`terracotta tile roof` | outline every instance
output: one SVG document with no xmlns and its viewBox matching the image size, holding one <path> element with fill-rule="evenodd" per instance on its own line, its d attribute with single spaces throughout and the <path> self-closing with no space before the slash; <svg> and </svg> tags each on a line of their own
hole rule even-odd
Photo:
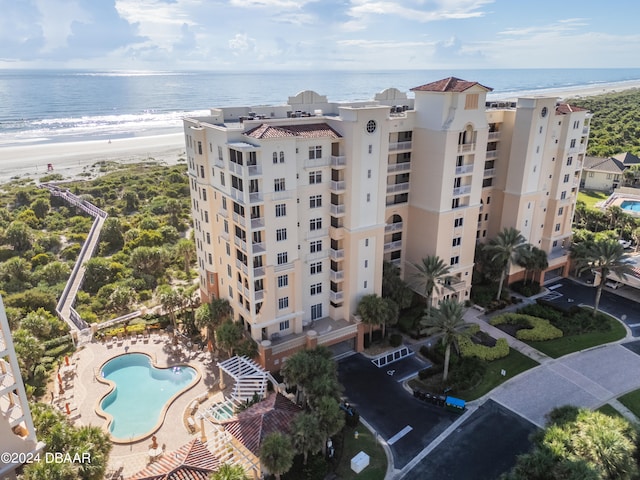
<svg viewBox="0 0 640 480">
<path fill-rule="evenodd" d="M 589 110 L 581 107 L 579 107 L 570 105 L 565 103 L 562 103 L 556 106 L 556 114 L 566 114 L 576 112 L 584 111 L 588 111 Z"/>
<path fill-rule="evenodd" d="M 591 170 L 604 172 L 619 173 L 623 172 L 627 167 L 619 160 L 615 158 L 608 158 L 590 157 L 588 156 L 585 158 L 583 170 Z"/>
<path fill-rule="evenodd" d="M 195 439 L 176 450 L 164 455 L 144 469 L 130 477 L 128 480 L 207 480 L 210 473 L 216 470 L 220 465 L 218 458 L 213 455 L 199 439 Z"/>
<path fill-rule="evenodd" d="M 279 126 L 263 124 L 244 133 L 246 136 L 259 139 L 290 137 L 309 138 L 322 138 L 327 137 L 336 139 L 342 136 L 326 123 L 316 123 L 318 124 L 294 125 L 283 125 Z"/>
<path fill-rule="evenodd" d="M 276 431 L 285 433 L 289 433 L 292 420 L 303 410 L 281 394 L 277 393 L 271 395 L 266 399 L 248 408 L 223 424 L 224 428 L 243 444 L 251 452 L 258 456 L 262 442 L 267 435 Z"/>
<path fill-rule="evenodd" d="M 443 79 L 420 86 L 411 88 L 411 91 L 420 91 L 443 92 L 463 92 L 476 85 L 488 91 L 492 91 L 493 89 L 480 84 L 477 82 L 466 81 L 455 77 L 450 77 Z"/>
</svg>

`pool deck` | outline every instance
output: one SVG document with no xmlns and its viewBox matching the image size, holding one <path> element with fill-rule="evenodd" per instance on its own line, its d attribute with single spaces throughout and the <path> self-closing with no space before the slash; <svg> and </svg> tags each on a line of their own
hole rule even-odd
<svg viewBox="0 0 640 480">
<path fill-rule="evenodd" d="M 617 206 L 621 208 L 622 203 L 626 201 L 631 201 L 640 203 L 640 190 L 634 188 L 635 192 L 630 194 L 628 191 L 620 191 L 616 190 L 616 192 L 612 193 L 606 200 L 596 203 L 595 206 L 603 209 L 604 210 L 609 207 L 613 206 Z M 640 211 L 638 210 L 624 208 L 624 212 L 636 216 L 640 216 Z"/>
<path fill-rule="evenodd" d="M 159 445 L 165 445 L 167 452 L 175 450 L 195 438 L 199 438 L 199 432 L 191 433 L 185 422 L 195 400 L 202 399 L 208 394 L 210 398 L 205 405 L 210 405 L 214 399 L 221 399 L 218 383 L 218 368 L 208 352 L 202 352 L 197 355 L 182 348 L 173 346 L 167 335 L 152 334 L 146 343 L 141 340 L 123 340 L 120 344 L 93 342 L 79 349 L 71 358 L 72 365 L 66 369 L 76 371 L 65 384 L 64 400 L 56 399 L 55 403 L 65 410 L 65 403 L 69 403 L 71 410 L 70 416 L 77 426 L 90 425 L 104 428 L 105 420 L 96 414 L 95 407 L 102 398 L 110 389 L 108 385 L 98 382 L 95 376 L 106 361 L 121 354 L 138 352 L 150 355 L 157 366 L 162 367 L 186 363 L 198 369 L 201 374 L 201 379 L 194 387 L 178 397 L 167 410 L 164 423 L 155 434 Z M 126 445 L 114 444 L 111 452 L 108 471 L 121 469 L 125 479 L 148 465 L 149 459 L 148 453 L 151 437 Z"/>
</svg>

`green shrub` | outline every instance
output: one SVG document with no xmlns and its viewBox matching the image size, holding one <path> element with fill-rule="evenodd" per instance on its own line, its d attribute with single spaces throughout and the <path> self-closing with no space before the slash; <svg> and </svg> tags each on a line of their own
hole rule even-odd
<svg viewBox="0 0 640 480">
<path fill-rule="evenodd" d="M 526 306 L 519 309 L 518 312 L 524 314 L 541 318 L 546 319 L 554 323 L 562 321 L 563 316 L 562 312 L 547 305 L 535 303 L 536 304 L 530 304 Z"/>
<path fill-rule="evenodd" d="M 465 338 L 461 338 L 459 341 L 460 353 L 462 357 L 475 357 L 481 360 L 490 361 L 506 357 L 509 353 L 510 350 L 506 339 L 502 338 L 497 340 L 495 346 L 491 347 L 474 343 L 471 339 Z"/>
<path fill-rule="evenodd" d="M 70 335 L 64 335 L 59 337 L 48 340 L 43 343 L 45 348 L 46 349 L 50 349 L 56 347 L 65 343 L 68 343 L 72 341 Z"/>
<path fill-rule="evenodd" d="M 518 330 L 516 334 L 516 338 L 526 341 L 542 341 L 563 337 L 563 331 L 553 326 L 548 320 L 528 315 L 515 313 L 506 313 L 495 317 L 490 320 L 490 324 L 496 326 L 503 324 L 509 324 L 523 327 Z"/>
<path fill-rule="evenodd" d="M 486 370 L 486 363 L 474 357 L 461 358 L 456 367 L 451 369 L 447 383 L 457 392 L 468 390 L 475 387 L 484 377 Z"/>
<path fill-rule="evenodd" d="M 509 287 L 510 289 L 524 296 L 529 297 L 540 293 L 541 288 L 539 284 L 535 282 L 529 282 L 520 281 L 510 284 Z"/>
<path fill-rule="evenodd" d="M 399 347 L 402 343 L 402 336 L 399 334 L 394 334 L 390 336 L 389 342 L 392 347 Z"/>
<path fill-rule="evenodd" d="M 45 354 L 48 356 L 53 357 L 59 357 L 73 350 L 73 344 L 69 343 L 65 344 L 64 344 L 51 348 L 50 350 L 46 350 Z"/>
</svg>

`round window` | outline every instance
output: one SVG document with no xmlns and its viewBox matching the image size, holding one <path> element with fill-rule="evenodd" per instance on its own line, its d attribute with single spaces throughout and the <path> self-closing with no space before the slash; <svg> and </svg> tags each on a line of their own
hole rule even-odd
<svg viewBox="0 0 640 480">
<path fill-rule="evenodd" d="M 547 107 L 543 107 L 541 111 L 541 115 L 542 117 L 546 117 L 548 111 Z"/>
<path fill-rule="evenodd" d="M 369 134 L 370 132 L 370 134 L 375 132 L 377 125 L 375 121 L 374 120 L 370 120 L 367 122 L 366 129 Z"/>
</svg>

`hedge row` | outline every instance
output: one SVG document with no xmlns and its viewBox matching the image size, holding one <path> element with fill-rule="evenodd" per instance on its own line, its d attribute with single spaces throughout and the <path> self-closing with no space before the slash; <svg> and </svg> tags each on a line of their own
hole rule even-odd
<svg viewBox="0 0 640 480">
<path fill-rule="evenodd" d="M 497 339 L 495 346 L 491 347 L 475 343 L 470 339 L 466 338 L 462 338 L 459 340 L 460 354 L 464 357 L 475 357 L 487 361 L 493 361 L 508 356 L 510 351 L 509 346 L 506 339 L 503 338 Z"/>
<path fill-rule="evenodd" d="M 490 324 L 496 326 L 502 324 L 508 324 L 525 326 L 516 332 L 516 338 L 526 341 L 543 341 L 563 337 L 563 332 L 555 327 L 547 320 L 529 315 L 513 313 L 506 313 L 495 317 L 490 320 Z"/>
<path fill-rule="evenodd" d="M 43 342 L 45 349 L 50 349 L 58 346 L 63 344 L 72 342 L 71 336 L 67 334 L 59 337 L 48 340 Z"/>
</svg>

